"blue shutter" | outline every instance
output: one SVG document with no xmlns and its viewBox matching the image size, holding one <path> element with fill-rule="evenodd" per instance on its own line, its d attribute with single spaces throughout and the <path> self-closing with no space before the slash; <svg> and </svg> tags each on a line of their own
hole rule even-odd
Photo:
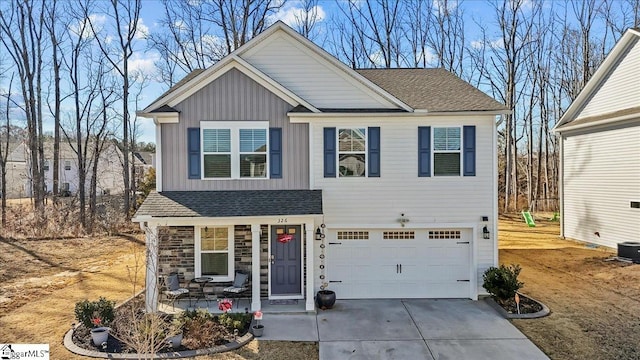
<svg viewBox="0 0 640 360">
<path fill-rule="evenodd" d="M 336 128 L 324 128 L 324 177 L 336 177 Z"/>
<path fill-rule="evenodd" d="M 380 127 L 369 127 L 368 130 L 368 170 L 368 177 L 380 177 Z"/>
<path fill-rule="evenodd" d="M 282 179 L 282 128 L 269 128 L 269 156 L 270 178 L 275 179 Z"/>
<path fill-rule="evenodd" d="M 428 126 L 426 127 L 418 127 L 418 177 L 431 177 L 431 146 L 431 130 Z"/>
<path fill-rule="evenodd" d="M 200 167 L 201 163 L 200 142 L 200 128 L 188 128 L 188 179 L 201 179 L 201 171 Z"/>
<path fill-rule="evenodd" d="M 476 176 L 476 126 L 463 126 L 463 140 L 464 144 L 463 149 L 463 176 Z"/>
</svg>

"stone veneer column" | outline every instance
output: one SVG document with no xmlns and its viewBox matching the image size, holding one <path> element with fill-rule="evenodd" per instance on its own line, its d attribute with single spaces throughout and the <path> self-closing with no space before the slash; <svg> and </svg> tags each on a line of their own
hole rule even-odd
<svg viewBox="0 0 640 360">
<path fill-rule="evenodd" d="M 252 311 L 261 310 L 260 281 L 260 242 L 261 228 L 260 224 L 251 224 L 252 243 L 252 262 L 251 266 L 252 272 L 252 292 L 251 307 Z"/>
<path fill-rule="evenodd" d="M 155 226 L 151 227 L 147 227 L 145 230 L 147 246 L 146 263 L 146 298 L 145 307 L 147 313 L 155 313 L 158 309 L 158 250 L 159 246 L 158 233 L 158 228 Z"/>
</svg>

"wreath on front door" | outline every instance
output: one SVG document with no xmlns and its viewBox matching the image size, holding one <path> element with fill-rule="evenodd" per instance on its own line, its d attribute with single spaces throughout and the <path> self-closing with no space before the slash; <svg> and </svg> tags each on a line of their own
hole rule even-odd
<svg viewBox="0 0 640 360">
<path fill-rule="evenodd" d="M 287 243 L 293 240 L 293 235 L 289 234 L 279 234 L 277 238 L 278 242 L 283 243 Z"/>
</svg>

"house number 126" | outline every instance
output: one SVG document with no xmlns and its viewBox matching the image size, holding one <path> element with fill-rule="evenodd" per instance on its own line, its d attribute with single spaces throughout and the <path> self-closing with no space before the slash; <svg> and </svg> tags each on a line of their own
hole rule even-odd
<svg viewBox="0 0 640 360">
<path fill-rule="evenodd" d="M 288 219 L 286 218 L 279 218 L 278 221 L 278 223 L 287 223 L 288 221 Z"/>
</svg>

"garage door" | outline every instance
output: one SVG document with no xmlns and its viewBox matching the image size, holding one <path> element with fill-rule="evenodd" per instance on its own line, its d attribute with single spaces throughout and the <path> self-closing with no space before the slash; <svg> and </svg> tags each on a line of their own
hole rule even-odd
<svg viewBox="0 0 640 360">
<path fill-rule="evenodd" d="M 369 298 L 470 298 L 471 229 L 417 229 L 413 230 L 347 230 L 329 231 L 326 261 L 327 278 L 330 289 L 335 291 L 338 298 L 346 299 Z"/>
</svg>

